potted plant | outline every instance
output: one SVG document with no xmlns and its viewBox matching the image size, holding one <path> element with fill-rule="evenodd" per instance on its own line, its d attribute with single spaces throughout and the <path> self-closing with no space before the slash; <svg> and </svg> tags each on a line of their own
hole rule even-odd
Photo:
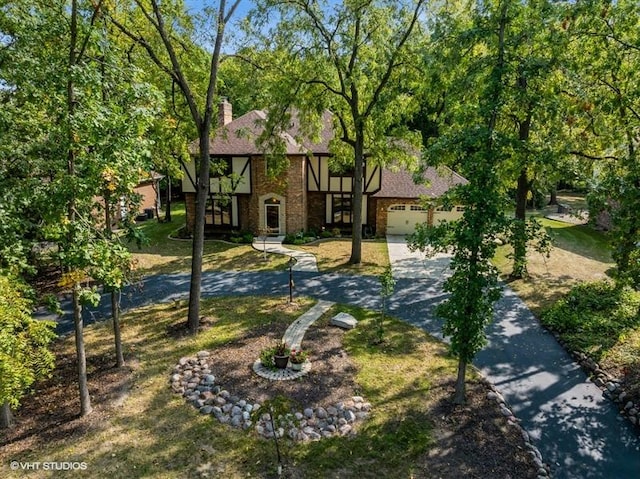
<svg viewBox="0 0 640 479">
<path fill-rule="evenodd" d="M 304 362 L 307 361 L 309 352 L 302 350 L 291 349 L 289 359 L 293 370 L 300 371 Z"/>
<path fill-rule="evenodd" d="M 270 347 L 262 350 L 260 354 L 260 361 L 263 366 L 267 368 L 271 369 L 275 368 L 274 357 L 275 347 Z"/>
<path fill-rule="evenodd" d="M 283 341 L 274 347 L 273 358 L 274 364 L 276 368 L 281 369 L 285 369 L 289 361 L 290 353 L 290 349 L 285 345 L 287 344 Z"/>
</svg>

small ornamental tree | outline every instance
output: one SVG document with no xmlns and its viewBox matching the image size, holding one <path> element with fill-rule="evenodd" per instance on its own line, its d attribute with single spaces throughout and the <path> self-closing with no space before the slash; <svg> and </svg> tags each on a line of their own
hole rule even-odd
<svg viewBox="0 0 640 479">
<path fill-rule="evenodd" d="M 31 318 L 31 305 L 17 279 L 0 273 L 0 404 L 2 408 L 0 415 L 0 428 L 7 428 L 13 423 L 11 409 L 18 406 L 22 397 L 26 394 L 35 381 L 48 376 L 54 365 L 54 354 L 47 348 L 55 336 L 54 329 L 55 323 L 51 321 L 41 321 Z"/>
<path fill-rule="evenodd" d="M 453 274 L 444 282 L 444 289 L 450 296 L 437 307 L 437 314 L 444 319 L 443 333 L 451 339 L 450 349 L 458 358 L 458 373 L 453 401 L 457 404 L 464 404 L 466 397 L 466 368 L 486 342 L 485 327 L 493 317 L 493 305 L 501 295 L 497 270 L 491 263 L 497 246 L 496 239 L 507 231 L 509 222 L 503 213 L 507 203 L 503 194 L 501 170 L 508 157 L 508 140 L 497 127 L 503 111 L 508 67 L 506 57 L 508 30 L 514 2 L 488 2 L 474 11 L 474 22 L 461 31 L 453 30 L 451 38 L 455 42 L 470 41 L 487 46 L 470 59 L 475 65 L 473 74 L 480 75 L 477 102 L 465 102 L 463 92 L 461 97 L 452 96 L 451 101 L 458 101 L 453 116 L 442 126 L 442 135 L 430 145 L 426 152 L 427 160 L 436 163 L 442 158 L 452 158 L 469 183 L 450 189 L 445 202 L 465 205 L 463 217 L 459 220 L 434 226 L 420 225 L 410 239 L 410 248 L 432 253 L 446 251 L 453 252 L 450 268 Z M 461 76 L 460 83 L 469 83 L 469 72 L 460 70 L 457 74 Z"/>
<path fill-rule="evenodd" d="M 376 323 L 376 343 L 379 344 L 383 342 L 384 334 L 384 322 L 387 304 L 387 299 L 393 294 L 395 286 L 395 280 L 393 277 L 391 266 L 387 266 L 382 274 L 378 276 L 381 288 L 380 292 L 381 300 L 381 311 L 379 316 L 377 316 Z"/>
</svg>

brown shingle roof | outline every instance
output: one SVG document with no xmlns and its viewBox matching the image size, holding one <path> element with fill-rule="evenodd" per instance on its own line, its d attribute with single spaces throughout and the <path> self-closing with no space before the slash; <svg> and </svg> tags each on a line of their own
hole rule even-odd
<svg viewBox="0 0 640 479">
<path fill-rule="evenodd" d="M 447 190 L 456 185 L 467 183 L 467 180 L 450 169 L 446 167 L 440 167 L 437 169 L 429 166 L 423 175 L 424 182 L 420 184 L 415 183 L 412 175 L 409 171 L 402 169 L 395 171 L 384 169 L 382 173 L 381 184 L 381 189 L 372 196 L 378 198 L 417 198 L 421 196 L 427 196 L 433 198 L 443 195 Z"/>
<path fill-rule="evenodd" d="M 250 155 L 258 155 L 264 153 L 255 144 L 257 138 L 264 131 L 264 122 L 267 117 L 265 112 L 260 110 L 254 110 L 243 115 L 223 126 L 217 128 L 215 135 L 209 141 L 211 155 L 235 155 L 239 156 Z M 300 154 L 310 150 L 316 154 L 329 154 L 328 145 L 333 136 L 331 113 L 325 112 L 322 117 L 324 125 L 318 142 L 314 142 L 309 139 L 304 139 L 299 142 L 295 137 L 300 135 L 300 123 L 297 115 L 293 115 L 291 127 L 280 135 L 285 143 L 287 154 Z M 189 143 L 189 152 L 196 155 L 198 151 L 198 140 Z"/>
</svg>

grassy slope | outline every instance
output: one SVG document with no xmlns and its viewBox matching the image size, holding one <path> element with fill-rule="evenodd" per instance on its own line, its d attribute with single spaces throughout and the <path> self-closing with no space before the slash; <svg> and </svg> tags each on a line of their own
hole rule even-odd
<svg viewBox="0 0 640 479">
<path fill-rule="evenodd" d="M 537 217 L 552 238 L 554 247 L 549 258 L 530 250 L 528 255 L 529 263 L 528 267 L 530 278 L 512 281 L 508 284 L 527 304 L 538 317 L 544 310 L 569 291 L 572 285 L 578 282 L 605 279 L 608 271 L 614 266 L 605 234 L 585 225 L 574 225 L 539 217 Z M 503 277 L 507 277 L 511 271 L 511 261 L 508 256 L 511 252 L 510 246 L 500 246 L 494 261 Z"/>
</svg>

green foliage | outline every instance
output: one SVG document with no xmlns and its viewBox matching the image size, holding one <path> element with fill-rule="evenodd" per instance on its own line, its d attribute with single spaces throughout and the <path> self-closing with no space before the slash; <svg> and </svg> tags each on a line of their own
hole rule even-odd
<svg viewBox="0 0 640 479">
<path fill-rule="evenodd" d="M 294 121 L 299 127 L 299 140 L 310 138 L 318 142 L 327 121 L 331 122 L 334 134 L 330 146 L 332 166 L 338 168 L 349 165 L 354 167 L 352 252 L 350 264 L 361 263 L 363 172 L 366 152 L 369 162 L 380 164 L 393 160 L 399 163 L 415 162 L 415 150 L 419 144 L 419 136 L 405 127 L 405 121 L 417 107 L 416 98 L 409 93 L 420 74 L 412 65 L 418 59 L 417 24 L 426 4 L 425 0 L 408 1 L 352 2 L 337 3 L 328 10 L 313 2 L 278 1 L 260 1 L 252 17 L 245 24 L 258 39 L 254 48 L 245 51 L 250 63 L 259 68 L 265 92 L 265 107 L 269 112 L 264 133 L 258 141 L 267 153 L 269 167 L 276 172 L 287 165 L 285 154 L 287 144 L 283 133 Z M 279 19 L 272 22 L 273 14 Z M 391 137 L 402 141 L 390 141 Z M 292 55 L 291 50 L 301 53 Z"/>
<path fill-rule="evenodd" d="M 300 350 L 292 349 L 290 355 L 290 362 L 293 364 L 302 364 L 308 359 L 309 355 L 309 351 L 304 350 L 300 349 L 298 349 Z"/>
<path fill-rule="evenodd" d="M 250 231 L 247 231 L 243 232 L 235 232 L 231 234 L 230 241 L 233 243 L 237 243 L 250 244 L 253 242 L 254 238 L 253 233 L 249 232 Z"/>
<path fill-rule="evenodd" d="M 48 376 L 54 365 L 54 357 L 48 348 L 49 344 L 55 337 L 55 322 L 34 320 L 31 316 L 31 304 L 26 298 L 26 291 L 17 279 L 0 272 L 0 378 L 0 404 L 8 403 L 14 408 L 18 406 L 22 397 L 27 393 L 34 382 Z"/>
<path fill-rule="evenodd" d="M 637 206 L 640 202 L 640 163 L 637 151 L 637 134 L 640 123 L 637 106 L 640 95 L 640 80 L 637 74 L 637 66 L 640 60 L 640 38 L 638 26 L 640 14 L 635 1 L 625 0 L 604 5 L 598 2 L 577 2 L 571 10 L 571 14 L 565 21 L 566 31 L 580 44 L 581 52 L 573 57 L 574 79 L 576 93 L 570 119 L 575 133 L 574 148 L 577 154 L 591 162 L 594 174 L 592 180 L 593 191 L 589 195 L 590 209 L 594 219 L 604 209 L 611 213 L 611 237 L 614 259 L 617 265 L 617 280 L 624 284 L 640 285 L 640 254 L 638 246 L 640 239 L 640 220 L 637 213 Z"/>
<path fill-rule="evenodd" d="M 274 356 L 290 356 L 291 351 L 284 341 L 281 341 L 273 346 L 263 349 L 260 354 L 260 360 L 262 365 L 268 368 L 275 369 L 275 363 Z"/>
<path fill-rule="evenodd" d="M 551 237 L 536 218 L 532 217 L 524 221 L 514 218 L 511 223 L 508 233 L 508 242 L 512 245 L 514 250 L 508 257 L 513 260 L 513 267 L 511 276 L 515 278 L 522 278 L 527 276 L 527 262 L 526 258 L 527 250 L 527 244 L 532 243 L 535 251 L 549 258 L 552 246 L 552 242 Z"/>
<path fill-rule="evenodd" d="M 260 354 L 260 358 L 261 364 L 265 367 L 273 369 L 275 366 L 274 358 L 275 352 L 275 347 L 270 347 L 262 350 Z"/>
<path fill-rule="evenodd" d="M 376 343 L 379 344 L 383 342 L 385 330 L 384 329 L 384 324 L 386 309 L 386 304 L 387 300 L 394 292 L 396 282 L 393 276 L 391 266 L 387 266 L 382 274 L 381 273 L 378 277 L 380 284 L 381 308 L 380 315 L 376 317 L 375 324 L 375 329 Z"/>
<path fill-rule="evenodd" d="M 290 244 L 299 245 L 307 243 L 315 240 L 316 236 L 310 232 L 306 234 L 304 231 L 300 231 L 294 234 L 289 233 L 284 236 L 283 244 Z"/>
<path fill-rule="evenodd" d="M 578 284 L 563 298 L 558 301 L 542 315 L 541 320 L 543 324 L 558 334 L 569 345 L 570 349 L 587 353 L 599 359 L 631 330 L 640 327 L 640 294 L 631 288 L 618 286 L 606 281 Z"/>
</svg>

